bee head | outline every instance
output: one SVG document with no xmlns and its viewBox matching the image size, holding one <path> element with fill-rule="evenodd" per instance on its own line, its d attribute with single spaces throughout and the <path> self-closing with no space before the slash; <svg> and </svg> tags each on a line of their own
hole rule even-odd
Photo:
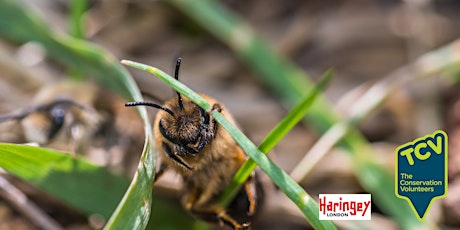
<svg viewBox="0 0 460 230">
<path fill-rule="evenodd" d="M 188 153 L 195 154 L 201 151 L 207 143 L 211 141 L 214 136 L 215 130 L 210 127 L 215 127 L 210 120 L 210 115 L 200 107 L 189 100 L 185 101 L 183 109 L 181 109 L 179 104 L 174 110 L 176 116 L 165 116 L 160 119 L 158 126 L 161 133 L 168 141 L 180 147 L 180 151 L 178 151 L 181 155 L 185 155 Z"/>
<path fill-rule="evenodd" d="M 163 106 L 149 102 L 130 102 L 125 104 L 125 106 L 150 106 L 164 111 L 162 117 L 157 125 L 161 134 L 167 141 L 163 147 L 169 155 L 187 156 L 189 154 L 197 154 L 214 138 L 216 126 L 214 120 L 211 121 L 209 113 L 188 99 L 183 100 L 183 99 L 180 93 L 176 91 L 178 97 L 169 101 Z M 181 60 L 179 57 L 176 62 L 175 75 L 177 81 Z"/>
</svg>

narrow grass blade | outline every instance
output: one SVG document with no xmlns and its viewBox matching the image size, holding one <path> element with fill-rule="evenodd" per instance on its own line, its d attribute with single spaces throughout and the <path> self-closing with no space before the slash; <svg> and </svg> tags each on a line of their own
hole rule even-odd
<svg viewBox="0 0 460 230">
<path fill-rule="evenodd" d="M 75 38 L 80 39 L 85 39 L 85 13 L 87 9 L 88 5 L 88 0 L 71 0 L 69 5 L 70 13 L 68 20 L 68 30 L 69 35 Z M 68 76 L 73 79 L 78 81 L 83 80 L 84 74 L 84 70 L 80 69 L 69 69 Z"/>
<path fill-rule="evenodd" d="M 261 143 L 259 146 L 260 151 L 266 154 L 301 120 L 313 103 L 317 95 L 326 87 L 332 76 L 333 72 L 329 70 L 321 77 L 318 83 L 313 90 L 300 101 L 283 119 L 267 136 Z M 222 195 L 220 201 L 220 206 L 226 207 L 231 202 L 243 185 L 244 183 L 249 177 L 252 171 L 256 168 L 257 164 L 250 157 L 237 172 L 227 188 Z"/>
<path fill-rule="evenodd" d="M 71 0 L 70 3 L 70 7 L 69 28 L 69 33 L 72 37 L 82 39 L 86 38 L 85 37 L 84 16 L 87 9 L 88 4 L 88 0 Z"/>
<path fill-rule="evenodd" d="M 318 217 L 319 213 L 318 204 L 305 191 L 282 170 L 260 151 L 257 146 L 250 141 L 246 136 L 217 111 L 213 111 L 211 114 L 222 127 L 224 127 L 235 140 L 243 149 L 274 182 L 299 208 L 303 213 L 311 225 L 316 229 L 336 229 L 336 226 L 330 221 L 320 221 Z M 205 110 L 208 110 L 212 107 L 204 99 L 183 84 L 162 71 L 156 68 L 143 64 L 125 60 L 123 60 L 122 63 L 130 66 L 153 74 L 162 80 L 171 87 L 182 95 L 190 99 Z"/>
</svg>

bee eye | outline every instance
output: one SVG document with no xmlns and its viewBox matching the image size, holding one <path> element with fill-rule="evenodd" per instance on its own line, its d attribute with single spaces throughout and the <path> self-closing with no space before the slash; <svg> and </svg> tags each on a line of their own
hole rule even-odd
<svg viewBox="0 0 460 230">
<path fill-rule="evenodd" d="M 48 138 L 51 139 L 53 138 L 62 127 L 64 123 L 65 117 L 65 111 L 63 108 L 59 107 L 55 107 L 50 110 L 51 121 L 51 126 L 50 130 L 48 134 Z"/>
<path fill-rule="evenodd" d="M 209 124 L 210 117 L 208 113 L 206 113 L 206 111 L 202 108 L 200 106 L 201 117 L 201 121 L 205 124 Z"/>
</svg>

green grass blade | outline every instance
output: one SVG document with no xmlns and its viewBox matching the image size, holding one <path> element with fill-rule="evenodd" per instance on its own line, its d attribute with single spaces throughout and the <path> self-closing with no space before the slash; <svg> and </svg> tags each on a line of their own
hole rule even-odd
<svg viewBox="0 0 460 230">
<path fill-rule="evenodd" d="M 70 11 L 68 26 L 69 35 L 75 38 L 80 39 L 85 39 L 85 13 L 87 9 L 88 5 L 88 0 L 71 0 L 69 5 Z M 72 79 L 79 81 L 83 80 L 84 74 L 84 70 L 78 69 L 69 69 L 68 76 Z"/>
<path fill-rule="evenodd" d="M 259 166 L 272 180 L 299 208 L 303 213 L 311 225 L 316 229 L 336 229 L 336 226 L 330 221 L 320 221 L 318 217 L 319 213 L 318 204 L 308 194 L 305 190 L 304 190 L 262 152 L 239 130 L 217 111 L 212 111 L 212 115 L 220 125 L 222 125 L 244 150 Z M 130 61 L 123 60 L 122 63 L 130 66 L 153 74 L 162 80 L 171 87 L 182 95 L 190 99 L 205 110 L 211 109 L 211 105 L 197 94 L 183 84 L 162 71 L 156 68 L 146 65 Z"/>
<path fill-rule="evenodd" d="M 70 3 L 69 33 L 72 37 L 82 39 L 86 38 L 85 37 L 84 16 L 87 8 L 88 2 L 87 0 L 71 0 Z"/>
<path fill-rule="evenodd" d="M 128 179 L 112 173 L 103 167 L 96 166 L 79 157 L 74 158 L 69 154 L 54 150 L 23 145 L 4 143 L 0 143 L 0 167 L 20 178 L 33 184 L 67 204 L 88 215 L 95 214 L 100 214 L 104 219 L 109 219 L 130 183 Z M 187 229 L 205 229 L 203 223 L 197 222 L 175 202 L 165 199 L 154 199 L 154 204 L 152 212 L 152 218 L 149 223 L 152 227 L 149 229 L 183 229 L 192 225 L 197 227 Z"/>
<path fill-rule="evenodd" d="M 259 146 L 260 151 L 266 154 L 301 120 L 313 103 L 316 97 L 327 85 L 333 75 L 332 71 L 328 71 L 322 75 L 315 88 L 307 95 L 303 98 L 299 104 L 295 106 L 271 132 L 267 136 L 261 143 Z M 227 188 L 222 195 L 219 204 L 224 207 L 225 207 L 232 201 L 244 183 L 249 177 L 252 171 L 256 168 L 257 164 L 250 157 L 237 172 Z"/>
<path fill-rule="evenodd" d="M 0 143 L 0 167 L 20 178 L 33 184 L 70 205 L 87 214 L 98 214 L 107 219 L 111 216 L 128 185 L 129 181 L 126 179 L 108 172 L 105 168 L 95 166 L 78 157 L 74 158 L 69 154 L 64 153 L 54 150 L 14 144 Z"/>
<path fill-rule="evenodd" d="M 291 112 L 286 115 L 283 119 L 269 134 L 262 142 L 259 147 L 263 152 L 270 151 L 290 130 L 304 117 L 308 110 L 313 104 L 316 98 L 327 85 L 333 76 L 333 72 L 330 70 L 324 73 L 321 77 L 318 83 L 297 105 L 292 108 Z"/>
</svg>

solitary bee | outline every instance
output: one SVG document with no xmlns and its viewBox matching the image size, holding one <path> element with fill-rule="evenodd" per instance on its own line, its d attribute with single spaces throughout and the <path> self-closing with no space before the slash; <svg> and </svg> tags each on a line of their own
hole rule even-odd
<svg viewBox="0 0 460 230">
<path fill-rule="evenodd" d="M 72 140 L 75 151 L 80 151 L 83 143 L 88 134 L 95 130 L 100 121 L 100 118 L 96 111 L 90 106 L 95 98 L 96 90 L 88 84 L 81 85 L 66 81 L 61 81 L 47 86 L 41 89 L 35 96 L 31 105 L 19 111 L 8 114 L 0 115 L 0 122 L 4 122 L 10 120 L 15 120 L 19 122 L 22 128 L 25 141 L 40 144 L 65 143 L 67 142 L 62 140 Z"/>
<path fill-rule="evenodd" d="M 220 207 L 217 202 L 221 194 L 230 182 L 234 175 L 247 158 L 244 152 L 224 128 L 219 125 L 212 117 L 210 113 L 215 110 L 219 112 L 234 124 L 234 120 L 226 108 L 216 100 L 206 95 L 201 95 L 212 107 L 211 111 L 206 111 L 187 98 L 183 98 L 177 91 L 177 98 L 170 99 L 163 105 L 147 102 L 134 102 L 126 103 L 126 106 L 149 106 L 160 109 L 154 121 L 154 132 L 155 142 L 161 157 L 161 166 L 157 178 L 167 169 L 171 169 L 182 177 L 184 184 L 184 190 L 181 202 L 185 208 L 198 217 L 206 221 L 224 223 L 235 229 L 248 229 L 250 225 L 249 219 L 260 205 L 261 195 L 261 188 L 254 174 L 246 181 L 244 186 L 228 208 Z M 176 62 L 175 77 L 177 81 L 181 61 L 180 57 Z"/>
</svg>

